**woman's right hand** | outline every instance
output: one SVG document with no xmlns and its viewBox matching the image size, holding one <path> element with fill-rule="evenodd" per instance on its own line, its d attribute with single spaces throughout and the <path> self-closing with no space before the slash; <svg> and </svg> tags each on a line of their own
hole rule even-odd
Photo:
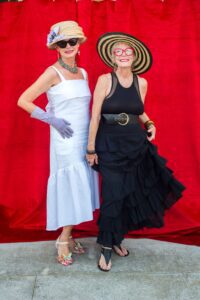
<svg viewBox="0 0 200 300">
<path fill-rule="evenodd" d="M 98 158 L 97 154 L 86 154 L 86 159 L 89 165 L 92 166 L 95 164 L 98 164 Z"/>
</svg>

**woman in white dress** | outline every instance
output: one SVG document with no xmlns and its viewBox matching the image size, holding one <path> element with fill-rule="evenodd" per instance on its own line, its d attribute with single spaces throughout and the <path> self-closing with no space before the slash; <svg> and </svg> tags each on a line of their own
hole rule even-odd
<svg viewBox="0 0 200 300">
<path fill-rule="evenodd" d="M 87 74 L 85 70 L 77 67 L 75 58 L 78 53 L 80 46 L 86 39 L 81 27 L 75 21 L 63 21 L 52 26 L 47 41 L 47 48 L 57 50 L 59 57 L 58 61 L 46 69 L 42 75 L 21 95 L 18 101 L 19 106 L 31 114 L 31 117 L 44 122 L 50 125 L 50 174 L 48 182 L 47 195 L 47 230 L 56 230 L 63 226 L 62 232 L 55 243 L 58 250 L 58 254 L 57 258 L 60 263 L 66 266 L 73 263 L 72 253 L 84 253 L 84 249 L 81 244 L 76 242 L 71 235 L 73 226 L 93 219 L 93 211 L 99 207 L 99 197 L 97 176 L 93 170 L 89 167 L 85 159 L 89 122 L 89 105 L 91 96 L 87 79 Z M 33 104 L 33 101 L 44 92 L 47 92 L 48 104 L 45 111 Z"/>
</svg>

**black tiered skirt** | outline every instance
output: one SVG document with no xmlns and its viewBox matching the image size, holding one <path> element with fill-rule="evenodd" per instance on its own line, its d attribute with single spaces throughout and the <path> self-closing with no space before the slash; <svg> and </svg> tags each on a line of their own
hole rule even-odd
<svg viewBox="0 0 200 300">
<path fill-rule="evenodd" d="M 100 210 L 100 215 L 98 220 L 99 232 L 97 242 L 106 246 L 119 245 L 127 231 L 139 229 L 146 227 L 150 228 L 154 227 L 158 228 L 164 225 L 163 219 L 165 210 L 169 208 L 180 198 L 185 187 L 173 176 L 173 172 L 166 165 L 166 160 L 158 155 L 156 146 L 151 143 L 147 140 L 147 134 L 140 124 L 130 124 L 125 126 L 117 125 L 100 124 L 96 140 L 96 151 L 98 155 L 99 164 L 92 167 L 102 175 L 102 204 Z"/>
</svg>

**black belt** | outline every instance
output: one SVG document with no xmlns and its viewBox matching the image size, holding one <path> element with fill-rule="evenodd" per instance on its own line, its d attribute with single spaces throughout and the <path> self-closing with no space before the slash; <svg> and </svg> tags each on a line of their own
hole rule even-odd
<svg viewBox="0 0 200 300">
<path fill-rule="evenodd" d="M 119 113 L 121 114 L 102 114 L 102 118 L 103 122 L 104 123 L 112 125 L 118 124 L 122 126 L 124 126 L 130 124 L 137 123 L 138 121 L 138 115 L 123 113 Z"/>
</svg>

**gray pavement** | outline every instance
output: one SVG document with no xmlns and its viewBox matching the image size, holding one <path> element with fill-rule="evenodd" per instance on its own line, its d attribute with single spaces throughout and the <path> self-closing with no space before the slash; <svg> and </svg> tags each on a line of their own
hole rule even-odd
<svg viewBox="0 0 200 300">
<path fill-rule="evenodd" d="M 74 255 L 74 264 L 68 267 L 65 267 L 57 263 L 55 258 L 56 254 L 53 241 L 43 242 L 0 244 L 0 300 L 58 300 L 62 299 L 79 300 L 168 300 L 200 300 L 200 248 L 198 247 L 164 242 L 147 239 L 126 239 L 124 243 L 130 250 L 130 255 L 122 259 L 113 253 L 112 260 L 113 266 L 111 271 L 107 273 L 101 272 L 97 267 L 97 263 L 99 252 L 99 248 L 95 242 L 95 238 L 86 238 L 80 240 L 86 248 L 86 254 L 82 255 Z"/>
</svg>

